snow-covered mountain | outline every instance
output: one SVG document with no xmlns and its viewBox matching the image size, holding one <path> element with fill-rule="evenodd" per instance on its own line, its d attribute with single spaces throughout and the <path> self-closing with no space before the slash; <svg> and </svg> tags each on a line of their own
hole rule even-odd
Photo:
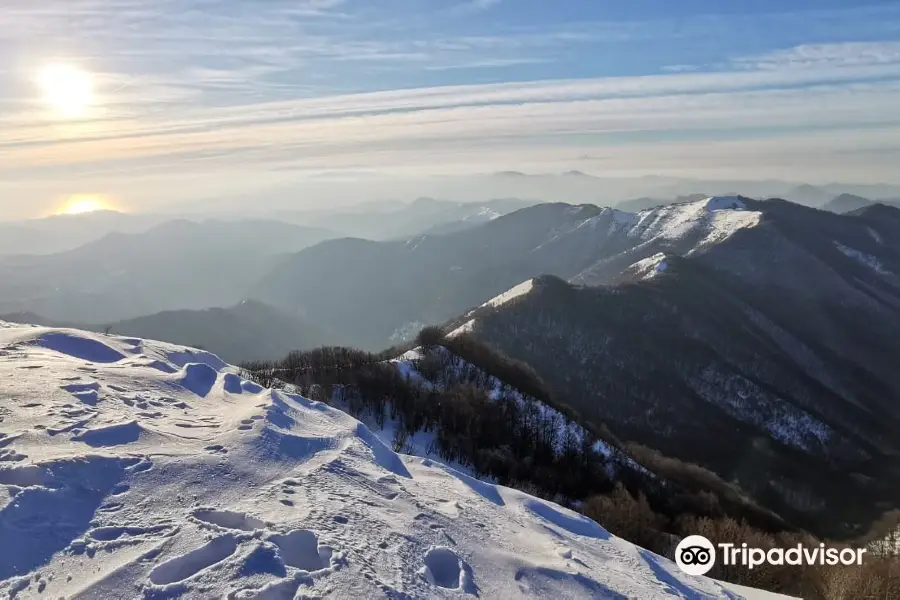
<svg viewBox="0 0 900 600">
<path fill-rule="evenodd" d="M 895 357 L 900 355 L 900 210 L 876 204 L 847 215 L 838 215 L 782 201 L 712 200 L 640 214 L 637 220 L 599 214 L 584 227 L 619 228 L 642 243 L 606 258 L 566 282 L 554 277 L 532 278 L 446 324 L 449 333 L 467 333 L 532 366 L 553 390 L 569 400 L 586 421 L 606 424 L 615 435 L 711 470 L 790 522 L 825 536 L 852 537 L 866 531 L 886 507 L 900 502 L 892 483 L 900 474 L 896 431 L 900 424 L 900 386 Z M 598 287 L 576 285 L 587 282 L 608 283 Z"/>
<path fill-rule="evenodd" d="M 286 598 L 327 596 L 365 598 L 542 598 L 655 597 L 739 598 L 745 593 L 708 579 L 683 576 L 671 562 L 613 536 L 590 519 L 521 492 L 479 481 L 433 460 L 395 454 L 369 428 L 334 407 L 249 382 L 212 354 L 168 344 L 68 330 L 0 324 L 0 557 L 0 595 L 18 598 Z"/>
<path fill-rule="evenodd" d="M 472 229 L 444 235 L 423 235 L 405 241 L 379 242 L 352 239 L 332 240 L 294 254 L 264 275 L 254 291 L 262 301 L 293 311 L 298 311 L 334 330 L 338 343 L 379 350 L 395 342 L 397 332 L 410 322 L 440 323 L 533 276 L 549 274 L 591 285 L 612 282 L 631 264 L 661 252 L 685 254 L 720 243 L 742 229 L 758 225 L 764 203 L 733 197 L 715 197 L 691 202 L 661 206 L 634 213 L 590 205 L 546 204 L 523 209 L 497 218 Z M 360 312 L 358 298 L 365 298 L 366 310 Z"/>
</svg>

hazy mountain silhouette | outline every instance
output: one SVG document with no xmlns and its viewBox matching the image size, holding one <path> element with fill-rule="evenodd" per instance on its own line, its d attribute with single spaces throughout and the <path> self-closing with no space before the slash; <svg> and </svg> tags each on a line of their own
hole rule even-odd
<svg viewBox="0 0 900 600">
<path fill-rule="evenodd" d="M 177 219 L 158 225 L 145 232 L 132 234 L 114 233 L 70 251 L 44 256 L 17 256 L 0 259 L 0 313 L 31 311 L 51 319 L 79 322 L 109 322 L 174 309 L 194 309 L 235 304 L 245 297 L 257 274 L 274 264 L 278 255 L 299 250 L 335 235 L 327 231 L 262 220 L 196 222 Z"/>
</svg>

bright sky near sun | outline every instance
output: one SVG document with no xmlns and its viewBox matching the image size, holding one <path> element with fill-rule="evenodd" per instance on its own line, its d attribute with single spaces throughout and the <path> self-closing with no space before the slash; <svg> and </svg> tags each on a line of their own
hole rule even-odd
<svg viewBox="0 0 900 600">
<path fill-rule="evenodd" d="M 633 0 L 626 2 L 571 0 L 185 0 L 4 0 L 0 21 L 0 219 L 47 213 L 74 195 L 107 195 L 139 209 L 236 192 L 251 193 L 333 173 L 403 177 L 500 171 L 552 172 L 575 169 L 598 175 L 658 174 L 748 179 L 773 177 L 798 181 L 900 182 L 900 1 L 852 0 Z"/>
</svg>

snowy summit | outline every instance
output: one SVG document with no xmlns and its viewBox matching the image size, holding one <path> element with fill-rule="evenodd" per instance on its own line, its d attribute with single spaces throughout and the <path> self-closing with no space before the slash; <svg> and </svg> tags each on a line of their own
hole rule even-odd
<svg viewBox="0 0 900 600">
<path fill-rule="evenodd" d="M 211 354 L 168 344 L 68 330 L 0 325 L 0 596 L 20 598 L 243 598 L 278 599 L 323 597 L 356 598 L 580 598 L 743 597 L 713 580 L 683 576 L 672 562 L 615 537 L 586 517 L 521 492 L 481 482 L 432 460 L 395 454 L 362 423 L 335 408 L 301 397 L 261 388 Z"/>
<path fill-rule="evenodd" d="M 629 236 L 647 240 L 656 238 L 674 240 L 698 233 L 702 235 L 702 239 L 697 242 L 698 247 L 720 242 L 734 234 L 738 230 L 758 225 L 762 215 L 759 211 L 748 210 L 745 202 L 738 196 L 721 196 L 688 203 L 666 205 L 637 213 L 637 223 L 628 232 Z"/>
</svg>

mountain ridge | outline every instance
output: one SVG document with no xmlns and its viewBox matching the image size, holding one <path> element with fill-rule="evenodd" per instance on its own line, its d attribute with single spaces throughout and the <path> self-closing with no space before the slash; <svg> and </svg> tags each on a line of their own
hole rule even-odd
<svg viewBox="0 0 900 600">
<path fill-rule="evenodd" d="M 195 309 L 234 304 L 247 297 L 248 283 L 243 279 L 275 262 L 278 256 L 319 242 L 332 236 L 330 232 L 263 220 L 231 221 L 202 221 L 176 220 L 163 223 L 140 233 L 115 232 L 64 253 L 42 256 L 0 257 L 0 313 L 33 312 L 53 320 L 85 323 L 112 322 L 168 310 Z M 226 265 L 241 276 L 222 277 L 222 268 Z"/>
<path fill-rule="evenodd" d="M 887 481 L 897 474 L 899 450 L 892 438 L 900 413 L 887 399 L 900 396 L 900 385 L 889 357 L 900 352 L 896 325 L 900 311 L 900 249 L 886 240 L 900 239 L 900 227 L 883 218 L 877 223 L 856 221 L 862 217 L 834 215 L 780 201 L 768 201 L 757 226 L 742 229 L 704 251 L 664 255 L 665 269 L 632 275 L 602 287 L 577 286 L 555 277 L 536 277 L 528 291 L 498 305 L 482 307 L 449 323 L 448 331 L 464 326 L 468 333 L 533 366 L 553 388 L 582 401 L 576 408 L 587 418 L 606 423 L 616 435 L 711 468 L 728 479 L 736 477 L 753 497 L 813 529 L 829 525 L 810 508 L 826 498 L 832 511 L 844 511 L 858 526 L 831 535 L 855 535 L 879 516 L 875 504 L 898 505 L 897 491 L 888 484 L 869 488 L 851 475 L 866 474 L 866 481 Z M 728 430 L 736 446 L 750 452 L 758 438 L 773 448 L 754 459 L 783 475 L 767 490 L 768 477 L 715 450 L 715 444 L 689 438 L 698 424 L 711 431 Z M 836 478 L 862 497 L 879 498 L 870 503 L 834 493 Z M 641 376 L 649 369 L 657 373 L 658 384 Z M 819 456 L 827 456 L 832 466 L 824 467 Z"/>
<path fill-rule="evenodd" d="M 688 246 L 682 238 L 690 234 L 703 243 L 714 243 L 718 237 L 731 235 L 736 228 L 754 225 L 756 211 L 743 209 L 744 201 L 736 197 L 723 200 L 723 207 L 713 206 L 704 201 L 660 207 L 634 214 L 593 205 L 543 204 L 515 211 L 471 229 L 442 235 L 421 235 L 405 241 L 375 242 L 354 239 L 332 240 L 288 257 L 261 279 L 254 292 L 260 300 L 336 327 L 337 343 L 374 350 L 390 345 L 391 336 L 410 322 L 440 323 L 528 278 L 545 273 L 571 278 L 579 276 L 596 283 L 612 279 L 619 272 L 602 261 L 615 257 L 629 258 L 628 250 L 638 257 L 630 262 L 645 258 L 668 246 Z M 327 299 L 315 290 L 295 282 L 320 281 L 333 292 Z M 356 310 L 354 298 L 369 297 L 374 308 L 363 316 Z"/>
</svg>

